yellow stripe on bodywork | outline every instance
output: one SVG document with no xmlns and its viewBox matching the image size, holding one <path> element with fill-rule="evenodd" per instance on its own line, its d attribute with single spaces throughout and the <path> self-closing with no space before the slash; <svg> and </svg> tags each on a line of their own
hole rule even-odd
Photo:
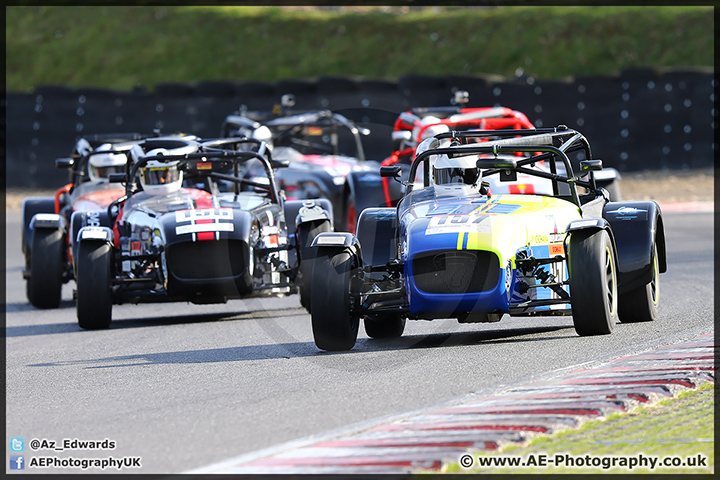
<svg viewBox="0 0 720 480">
<path fill-rule="evenodd" d="M 467 233 L 466 232 L 462 232 L 458 234 L 458 238 L 456 250 L 462 250 L 463 248 L 464 238 Z"/>
</svg>

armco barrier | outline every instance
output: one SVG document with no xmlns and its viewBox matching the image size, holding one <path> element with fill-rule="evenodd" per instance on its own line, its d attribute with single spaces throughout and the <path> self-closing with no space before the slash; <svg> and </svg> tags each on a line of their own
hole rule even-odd
<svg viewBox="0 0 720 480">
<path fill-rule="evenodd" d="M 184 132 L 208 138 L 218 136 L 224 118 L 243 106 L 250 110 L 270 110 L 286 92 L 296 95 L 296 109 L 336 109 L 372 132 L 365 142 L 366 157 L 383 160 L 389 153 L 392 145 L 390 135 L 392 123 L 399 112 L 417 106 L 447 106 L 454 90 L 467 90 L 470 94 L 470 106 L 505 106 L 522 111 L 538 126 L 568 125 L 581 131 L 591 140 L 594 157 L 603 159 L 605 165 L 624 171 L 648 169 L 686 169 L 711 166 L 713 162 L 714 96 L 715 80 L 711 69 L 665 71 L 647 68 L 627 69 L 615 76 L 589 76 L 550 80 L 527 78 L 506 79 L 498 76 L 458 75 L 435 77 L 408 75 L 394 81 L 353 77 L 322 77 L 315 79 L 284 80 L 273 83 L 216 81 L 193 84 L 169 83 L 157 85 L 152 93 L 140 90 L 125 92 L 93 88 L 39 87 L 31 94 L 7 93 L 6 108 L 6 162 L 7 185 L 11 187 L 54 188 L 67 178 L 54 168 L 54 159 L 69 154 L 77 136 L 91 133 L 144 132 L 160 129 L 163 133 Z"/>
</svg>

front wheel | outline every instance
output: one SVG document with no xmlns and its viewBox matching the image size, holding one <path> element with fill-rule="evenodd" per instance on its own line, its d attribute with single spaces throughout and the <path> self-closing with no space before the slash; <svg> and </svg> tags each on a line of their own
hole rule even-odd
<svg viewBox="0 0 720 480">
<path fill-rule="evenodd" d="M 111 262 L 112 250 L 110 244 L 86 243 L 82 242 L 79 246 L 76 260 L 77 270 L 77 316 L 79 326 L 84 329 L 101 329 L 108 328 L 111 322 L 112 308 L 111 283 Z"/>
<path fill-rule="evenodd" d="M 297 240 L 299 247 L 299 251 L 300 263 L 299 267 L 300 279 L 299 291 L 301 304 L 310 314 L 311 310 L 311 279 L 315 258 L 314 251 L 311 247 L 312 242 L 319 233 L 327 232 L 331 232 L 330 222 L 326 220 L 319 222 L 312 222 L 299 225 L 297 233 Z"/>
<path fill-rule="evenodd" d="M 378 314 L 365 317 L 364 321 L 365 331 L 369 337 L 378 339 L 385 338 L 397 338 L 401 336 L 404 330 L 406 323 L 406 319 L 400 315 L 393 313 L 385 313 L 383 314 Z"/>
<path fill-rule="evenodd" d="M 608 233 L 604 230 L 590 232 L 574 232 L 570 237 L 568 252 L 568 267 L 570 279 L 570 290 L 573 321 L 577 333 L 582 336 L 608 334 L 612 333 L 618 314 L 617 275 L 613 244 Z"/>
<path fill-rule="evenodd" d="M 38 229 L 33 232 L 30 259 L 30 275 L 26 288 L 28 299 L 32 305 L 38 308 L 56 308 L 60 305 L 62 288 L 64 235 L 62 229 Z"/>
<path fill-rule="evenodd" d="M 311 295 L 312 308 L 311 317 L 313 334 L 316 346 L 322 350 L 333 351 L 350 350 L 354 345 L 357 338 L 359 326 L 359 317 L 351 312 L 351 296 L 354 291 L 354 278 L 359 266 L 358 258 L 347 249 L 339 252 L 333 252 L 319 255 L 316 259 L 312 275 L 313 288 Z"/>
<path fill-rule="evenodd" d="M 655 320 L 658 314 L 659 294 L 659 273 L 657 253 L 657 248 L 655 242 L 653 244 L 651 263 L 652 273 L 651 281 L 645 285 L 634 289 L 619 296 L 619 318 L 622 323 L 631 323 L 651 321 Z"/>
</svg>

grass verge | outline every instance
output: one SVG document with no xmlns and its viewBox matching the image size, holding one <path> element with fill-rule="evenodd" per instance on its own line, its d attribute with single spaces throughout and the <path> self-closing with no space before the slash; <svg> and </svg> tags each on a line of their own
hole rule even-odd
<svg viewBox="0 0 720 480">
<path fill-rule="evenodd" d="M 481 452 L 475 455 L 473 467 L 465 469 L 456 463 L 446 465 L 443 473 L 520 474 L 524 473 L 559 474 L 651 473 L 656 474 L 710 474 L 714 472 L 714 383 L 707 382 L 695 390 L 686 390 L 674 398 L 662 400 L 651 406 L 640 406 L 627 413 L 610 415 L 606 419 L 589 421 L 576 430 L 565 430 L 554 435 L 537 437 L 524 446 L 512 445 L 493 453 Z M 642 462 L 643 457 L 648 461 L 643 465 L 621 466 L 621 460 L 615 460 L 615 468 L 610 465 L 615 457 Z M 503 459 L 506 465 L 516 461 L 525 466 L 477 466 L 495 464 Z M 682 462 L 679 466 L 660 466 L 663 461 Z M 651 458 L 656 458 L 658 462 L 655 468 L 651 468 Z M 543 459 L 548 462 L 542 466 Z"/>
<path fill-rule="evenodd" d="M 713 65 L 713 7 L 674 6 L 670 7 L 571 6 L 342 8 L 328 9 L 277 7 L 198 6 L 45 6 L 11 6 L 6 8 L 6 90 L 13 92 L 29 92 L 39 85 L 83 86 L 127 90 L 139 85 L 151 90 L 157 83 L 223 80 L 240 82 L 341 75 L 393 78 L 403 75 L 494 74 L 513 76 L 517 69 L 540 78 L 613 73 L 632 66 L 675 67 L 707 67 Z"/>
</svg>

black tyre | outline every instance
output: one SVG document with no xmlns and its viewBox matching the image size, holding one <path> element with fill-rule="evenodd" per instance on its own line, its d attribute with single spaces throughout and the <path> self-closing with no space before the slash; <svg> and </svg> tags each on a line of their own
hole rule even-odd
<svg viewBox="0 0 720 480">
<path fill-rule="evenodd" d="M 300 300 L 301 305 L 310 313 L 311 311 L 311 288 L 312 284 L 311 277 L 312 275 L 315 252 L 311 247 L 312 242 L 319 233 L 330 232 L 331 228 L 329 221 L 325 220 L 320 222 L 311 222 L 300 225 L 297 232 L 297 236 L 299 248 L 299 257 L 300 263 L 299 267 L 300 277 L 300 284 L 299 288 Z"/>
<path fill-rule="evenodd" d="M 617 273 L 614 250 L 609 234 L 603 230 L 591 232 L 578 232 L 571 234 L 568 251 L 568 263 L 573 322 L 577 333 L 582 336 L 608 334 L 612 332 L 617 319 L 618 310 L 617 279 Z"/>
<path fill-rule="evenodd" d="M 619 312 L 619 318 L 622 323 L 630 323 L 652 321 L 656 319 L 658 314 L 659 294 L 659 271 L 657 251 L 657 246 L 653 244 L 651 263 L 652 273 L 652 280 L 647 284 L 620 295 L 618 300 Z"/>
<path fill-rule="evenodd" d="M 106 243 L 87 243 L 81 242 L 78 248 L 76 263 L 77 269 L 77 316 L 79 326 L 84 329 L 101 329 L 108 328 L 111 322 L 112 308 L 111 285 L 111 259 L 112 253 L 111 246 Z"/>
<path fill-rule="evenodd" d="M 384 313 L 386 314 L 381 314 L 365 317 L 364 321 L 365 331 L 369 337 L 378 339 L 385 338 L 397 338 L 401 336 L 404 330 L 406 322 L 405 318 L 397 314 L 391 313 Z"/>
<path fill-rule="evenodd" d="M 353 347 L 357 339 L 359 324 L 359 317 L 351 313 L 350 301 L 353 288 L 353 275 L 357 269 L 359 263 L 357 259 L 348 249 L 342 251 L 321 255 L 316 259 L 312 275 L 313 288 L 311 293 L 312 309 L 311 315 L 314 340 L 318 348 L 329 351 L 349 350 Z"/>
<path fill-rule="evenodd" d="M 26 290 L 29 302 L 37 308 L 56 308 L 60 305 L 61 297 L 64 256 L 63 248 L 65 241 L 62 229 L 38 229 L 33 232 L 31 242 L 32 246 L 29 264 L 30 276 Z"/>
</svg>

